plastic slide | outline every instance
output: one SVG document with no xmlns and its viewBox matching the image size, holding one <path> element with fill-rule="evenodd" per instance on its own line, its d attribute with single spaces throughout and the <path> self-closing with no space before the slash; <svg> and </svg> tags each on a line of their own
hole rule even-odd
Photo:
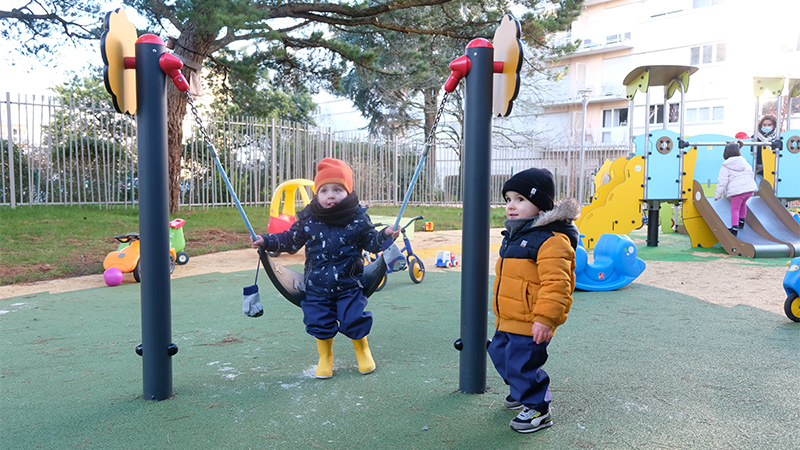
<svg viewBox="0 0 800 450">
<path fill-rule="evenodd" d="M 756 226 L 758 222 L 748 217 L 747 225 L 741 230 L 735 238 L 730 231 L 730 203 L 725 197 L 715 202 L 712 197 L 706 197 L 700 184 L 694 179 L 693 186 L 693 203 L 703 219 L 719 241 L 723 249 L 731 255 L 753 258 L 788 257 L 794 253 L 793 247 L 770 236 L 763 228 Z"/>
<path fill-rule="evenodd" d="M 747 222 L 746 226 L 752 225 L 754 229 L 764 228 L 764 237 L 770 237 L 791 247 L 793 252 L 789 257 L 800 256 L 800 223 L 795 222 L 791 214 L 776 197 L 768 181 L 762 180 L 757 198 L 753 197 L 747 201 L 748 211 Z"/>
</svg>

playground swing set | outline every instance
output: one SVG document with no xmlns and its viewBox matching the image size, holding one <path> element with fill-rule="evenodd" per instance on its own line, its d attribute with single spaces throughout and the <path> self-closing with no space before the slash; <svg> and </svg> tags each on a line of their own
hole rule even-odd
<svg viewBox="0 0 800 450">
<path fill-rule="evenodd" d="M 211 150 L 218 169 L 253 239 L 255 234 L 233 190 L 189 94 L 189 85 L 181 71 L 183 64 L 180 58 L 168 52 L 164 41 L 151 33 L 139 37 L 121 8 L 105 15 L 101 49 L 104 65 L 104 81 L 116 110 L 121 113 L 136 114 L 140 175 L 140 228 L 143 265 L 141 278 L 142 342 L 135 351 L 142 357 L 144 399 L 161 401 L 172 396 L 172 358 L 179 350 L 171 341 L 171 295 L 167 257 L 168 233 L 161 227 L 168 217 L 167 182 L 166 77 L 170 78 L 178 89 L 184 93 L 202 133 Z M 464 393 L 483 393 L 486 388 L 486 343 L 487 313 L 484 295 L 488 288 L 488 263 L 489 257 L 488 214 L 484 207 L 488 202 L 492 115 L 508 116 L 519 90 L 522 59 L 521 26 L 512 16 L 505 15 L 495 34 L 494 44 L 486 39 L 475 39 L 466 46 L 465 55 L 450 63 L 452 73 L 445 85 L 445 92 L 436 120 L 441 116 L 448 94 L 453 91 L 461 79 L 465 80 L 465 122 L 472 125 L 465 130 L 465 176 L 475 181 L 465 189 L 465 197 L 472 199 L 464 208 L 464 238 L 473 244 L 464 250 L 464 258 L 475 262 L 462 271 L 462 339 L 460 391 Z M 277 290 L 297 306 L 302 299 L 302 276 L 273 262 L 266 251 L 260 251 L 260 259 Z M 365 295 L 371 294 L 386 272 L 386 262 L 393 263 L 395 258 L 405 258 L 389 237 L 384 252 L 364 270 L 370 284 L 365 287 Z M 396 229 L 432 142 L 435 123 L 407 192 L 395 225 Z"/>
</svg>

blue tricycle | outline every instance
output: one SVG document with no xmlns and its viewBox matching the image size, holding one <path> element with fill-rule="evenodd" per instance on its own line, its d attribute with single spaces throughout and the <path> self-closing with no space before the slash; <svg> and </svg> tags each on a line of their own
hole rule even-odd
<svg viewBox="0 0 800 450">
<path fill-rule="evenodd" d="M 785 313 L 790 320 L 800 323 L 800 257 L 795 257 L 787 263 L 788 269 L 783 281 L 783 286 L 787 296 L 784 306 Z"/>
<path fill-rule="evenodd" d="M 413 226 L 413 223 L 418 220 L 424 220 L 423 216 L 416 216 L 408 221 L 405 226 L 400 228 L 404 244 L 400 251 L 401 253 L 405 252 L 405 264 L 401 264 L 399 268 L 393 267 L 388 263 L 386 273 L 375 291 L 381 290 L 386 285 L 386 277 L 394 271 L 400 271 L 408 269 L 410 278 L 414 283 L 418 284 L 423 281 L 425 274 L 425 268 L 421 259 L 414 253 L 409 239 L 407 235 L 406 230 L 409 226 Z M 364 252 L 365 266 L 377 259 L 377 255 Z M 387 223 L 377 223 L 373 225 L 377 228 L 392 225 Z"/>
</svg>

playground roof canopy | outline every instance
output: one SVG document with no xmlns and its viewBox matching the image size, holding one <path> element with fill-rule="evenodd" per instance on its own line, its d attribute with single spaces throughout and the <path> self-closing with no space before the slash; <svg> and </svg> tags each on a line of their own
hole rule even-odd
<svg viewBox="0 0 800 450">
<path fill-rule="evenodd" d="M 688 70 L 690 76 L 697 71 L 698 67 L 689 66 L 667 65 L 654 65 L 652 66 L 640 66 L 630 72 L 625 78 L 623 82 L 626 86 L 630 84 L 645 72 L 649 70 L 649 86 L 665 86 Z"/>
</svg>

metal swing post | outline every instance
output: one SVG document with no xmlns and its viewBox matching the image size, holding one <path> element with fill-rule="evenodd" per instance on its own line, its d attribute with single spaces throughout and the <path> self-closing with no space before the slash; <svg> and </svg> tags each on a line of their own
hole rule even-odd
<svg viewBox="0 0 800 450">
<path fill-rule="evenodd" d="M 465 77 L 465 115 L 464 146 L 463 171 L 464 187 L 462 251 L 464 261 L 461 280 L 461 325 L 460 330 L 463 348 L 460 354 L 459 391 L 463 393 L 483 393 L 486 389 L 486 342 L 488 313 L 487 304 L 489 260 L 490 190 L 492 108 L 494 65 L 494 48 L 487 39 L 475 39 L 466 46 L 466 55 L 470 62 L 470 68 Z"/>
<path fill-rule="evenodd" d="M 173 395 L 171 356 L 178 350 L 171 343 L 171 290 L 169 264 L 169 232 L 165 224 L 169 222 L 168 187 L 168 161 L 166 79 L 160 60 L 166 51 L 163 41 L 154 35 L 144 35 L 136 42 L 136 94 L 138 107 L 137 116 L 137 145 L 139 157 L 139 187 L 140 197 L 139 222 L 141 237 L 141 297 L 142 337 L 141 354 L 143 362 L 143 397 L 148 400 L 165 400 Z"/>
</svg>

